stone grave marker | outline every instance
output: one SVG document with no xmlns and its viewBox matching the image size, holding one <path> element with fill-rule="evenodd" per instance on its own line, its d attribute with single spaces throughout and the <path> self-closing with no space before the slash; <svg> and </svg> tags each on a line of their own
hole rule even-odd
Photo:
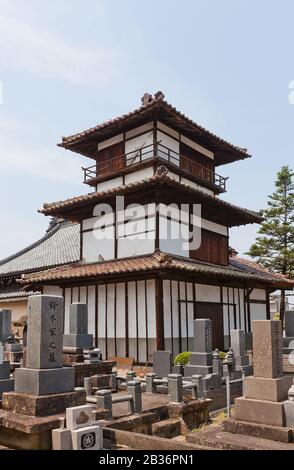
<svg viewBox="0 0 294 470">
<path fill-rule="evenodd" d="M 92 425 L 93 423 L 93 416 L 92 414 L 95 408 L 94 405 L 83 405 L 78 407 L 71 407 L 66 409 L 66 425 L 67 429 L 71 429 L 72 430 Z"/>
<path fill-rule="evenodd" d="M 14 388 L 14 379 L 10 379 L 10 362 L 4 360 L 4 348 L 1 342 L 0 343 L 0 399 L 1 401 L 3 392 L 8 392 L 13 390 Z"/>
<path fill-rule="evenodd" d="M 71 431 L 72 439 L 72 444 L 73 450 L 98 450 L 102 449 L 103 445 L 103 432 L 101 426 L 92 426 L 73 430 Z"/>
<path fill-rule="evenodd" d="M 184 373 L 185 377 L 190 377 L 193 375 L 203 375 L 204 390 L 214 389 L 221 387 L 222 375 L 213 372 L 213 363 L 212 340 L 212 323 L 210 319 L 196 319 L 194 322 L 194 339 L 193 343 L 194 349 L 190 357 L 189 365 L 184 367 Z"/>
<path fill-rule="evenodd" d="M 288 397 L 288 391 L 291 385 L 293 379 L 289 376 L 283 376 L 282 357 L 282 326 L 280 321 L 272 320 L 257 320 L 253 322 L 253 347 L 254 369 L 254 376 L 246 377 L 244 383 L 244 397 L 235 399 L 235 414 L 236 420 L 254 423 L 260 425 L 268 425 L 281 427 L 285 425 L 285 417 L 283 403 Z"/>
<path fill-rule="evenodd" d="M 0 311 L 0 340 L 3 344 L 12 334 L 12 327 L 11 314 L 11 310 L 3 309 L 1 310 Z"/>
<path fill-rule="evenodd" d="M 74 370 L 70 368 L 63 368 L 63 297 L 54 297 L 42 295 L 38 295 L 29 297 L 28 320 L 28 329 L 27 348 L 26 367 L 15 370 L 15 391 L 39 396 L 52 394 L 69 392 L 74 390 Z"/>
<path fill-rule="evenodd" d="M 172 356 L 171 352 L 167 351 L 154 351 L 153 356 L 153 371 L 159 379 L 160 378 L 165 378 L 171 373 L 172 367 Z"/>
<path fill-rule="evenodd" d="M 88 348 L 93 348 L 93 335 L 88 334 L 88 308 L 87 304 L 83 303 L 74 303 L 70 305 L 69 320 L 69 334 L 65 334 L 63 338 L 63 343 L 65 347 Z"/>
<path fill-rule="evenodd" d="M 237 330 L 230 330 L 231 342 L 231 348 L 234 354 L 235 367 L 236 371 L 240 371 L 247 376 L 253 374 L 253 366 L 249 362 L 249 357 L 246 353 L 245 340 L 245 334 L 244 330 L 237 329 Z"/>
</svg>

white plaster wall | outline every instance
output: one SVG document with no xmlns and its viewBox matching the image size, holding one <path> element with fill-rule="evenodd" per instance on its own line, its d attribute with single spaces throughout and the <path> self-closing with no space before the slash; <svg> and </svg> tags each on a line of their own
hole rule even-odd
<svg viewBox="0 0 294 470">
<path fill-rule="evenodd" d="M 83 235 L 83 261 L 87 263 L 93 262 L 97 262 L 103 260 L 108 260 L 114 258 L 114 230 L 113 226 L 108 228 L 109 235 L 109 239 L 104 239 L 100 240 L 95 238 L 95 232 L 85 232 Z"/>
<path fill-rule="evenodd" d="M 266 299 L 266 291 L 262 289 L 254 289 L 250 295 L 250 300 L 260 300 L 265 301 Z"/>
<path fill-rule="evenodd" d="M 214 159 L 214 155 L 213 152 L 212 152 L 198 144 L 197 143 L 182 135 L 180 137 L 181 142 L 182 142 L 187 145 L 201 153 L 206 156 L 212 159 Z"/>
<path fill-rule="evenodd" d="M 179 147 L 179 141 L 178 141 L 171 137 L 163 133 L 159 130 L 158 129 L 157 136 L 157 140 L 160 144 L 169 149 L 172 150 L 170 163 L 171 162 L 175 165 L 179 166 L 180 162 L 179 155 L 180 148 Z M 166 154 L 167 150 L 165 149 L 161 149 L 161 148 L 159 144 L 158 151 L 158 155 L 159 157 L 167 160 L 169 158 Z"/>
<path fill-rule="evenodd" d="M 115 332 L 115 287 L 113 284 L 109 284 L 107 288 L 107 336 L 108 340 L 107 345 L 108 353 L 108 357 L 115 356 L 115 348 L 114 344 Z"/>
<path fill-rule="evenodd" d="M 116 325 L 117 347 L 117 355 L 120 356 L 125 357 L 126 353 L 125 348 L 125 283 L 118 283 L 116 289 L 117 289 L 116 294 L 116 306 L 117 320 Z"/>
<path fill-rule="evenodd" d="M 129 184 L 130 183 L 139 181 L 149 177 L 153 176 L 154 172 L 152 165 L 151 167 L 145 168 L 141 170 L 128 174 L 125 175 L 125 184 Z"/>
<path fill-rule="evenodd" d="M 80 302 L 83 303 L 87 303 L 87 288 L 86 286 L 82 286 L 81 288 L 80 286 Z"/>
<path fill-rule="evenodd" d="M 156 306 L 155 285 L 155 280 L 147 280 L 147 291 L 148 301 L 147 305 L 148 309 L 148 334 L 149 338 L 156 338 Z"/>
<path fill-rule="evenodd" d="M 266 305 L 264 304 L 250 304 L 251 325 L 251 328 L 253 328 L 253 321 L 256 320 L 266 320 Z"/>
<path fill-rule="evenodd" d="M 180 224 L 177 220 L 168 220 L 163 217 L 159 217 L 159 238 L 160 236 L 159 244 L 160 250 L 164 252 L 189 257 L 189 248 L 188 244 L 189 232 L 189 225 Z M 171 236 L 176 237 L 172 239 Z"/>
<path fill-rule="evenodd" d="M 58 296 L 62 296 L 62 289 L 60 287 L 56 286 L 43 286 L 43 294 L 46 295 Z"/>
<path fill-rule="evenodd" d="M 205 187 L 198 184 L 193 181 L 190 181 L 189 179 L 182 177 L 181 180 L 182 183 L 185 184 L 190 187 L 196 189 L 201 190 L 201 191 L 211 195 L 215 194 L 213 192 L 213 191 Z"/>
<path fill-rule="evenodd" d="M 134 138 L 125 142 L 125 153 L 129 155 L 127 155 L 128 160 L 127 165 L 135 164 L 140 162 L 140 158 L 135 156 L 138 150 L 149 145 L 153 145 L 153 130 L 140 136 Z M 144 153 L 147 153 L 141 159 L 145 160 L 153 157 L 153 148 L 144 149 Z"/>
<path fill-rule="evenodd" d="M 69 333 L 69 313 L 71 301 L 71 290 L 70 288 L 66 288 L 65 291 L 65 312 L 64 327 L 64 331 L 65 333 Z"/>
<path fill-rule="evenodd" d="M 101 192 L 106 191 L 113 188 L 118 187 L 123 185 L 123 178 L 121 177 L 116 177 L 102 182 L 97 184 L 97 192 Z"/>
<path fill-rule="evenodd" d="M 228 232 L 227 227 L 213 222 L 202 218 L 201 221 L 201 226 L 202 228 L 210 231 L 216 233 L 227 236 L 228 234 Z"/>
<path fill-rule="evenodd" d="M 170 281 L 168 280 L 164 280 L 163 283 L 163 297 L 164 317 L 164 330 L 165 338 L 170 338 L 172 337 L 171 316 L 171 307 L 170 286 Z"/>
<path fill-rule="evenodd" d="M 106 306 L 106 286 L 104 285 L 99 285 L 98 288 L 98 345 L 101 350 L 104 358 L 105 356 L 106 349 L 105 346 L 105 328 Z"/>
<path fill-rule="evenodd" d="M 89 334 L 93 334 L 94 337 L 95 335 L 95 307 L 96 303 L 95 300 L 96 294 L 96 290 L 95 286 L 89 286 L 88 289 L 88 332 Z"/>
<path fill-rule="evenodd" d="M 160 129 L 165 132 L 165 133 L 170 135 L 172 137 L 178 140 L 179 140 L 179 138 L 180 134 L 168 126 L 164 124 L 159 121 L 157 123 L 157 127 L 160 131 Z"/>
<path fill-rule="evenodd" d="M 125 135 L 126 139 L 137 136 L 139 134 L 145 133 L 145 132 L 150 130 L 153 129 L 153 122 L 150 122 L 135 128 L 127 132 L 126 133 Z"/>
<path fill-rule="evenodd" d="M 208 285 L 196 284 L 196 301 L 199 302 L 213 302 L 220 303 L 220 288 L 217 286 Z"/>
</svg>

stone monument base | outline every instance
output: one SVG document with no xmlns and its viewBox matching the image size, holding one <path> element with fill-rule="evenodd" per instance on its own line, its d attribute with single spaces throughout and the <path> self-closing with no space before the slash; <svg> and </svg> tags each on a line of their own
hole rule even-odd
<svg viewBox="0 0 294 470">
<path fill-rule="evenodd" d="M 86 394 L 85 390 L 77 390 L 70 392 L 40 396 L 25 393 L 13 392 L 3 393 L 2 400 L 2 409 L 5 411 L 9 411 L 23 415 L 39 417 L 45 417 L 64 412 L 66 408 L 71 407 L 78 406 L 86 404 Z"/>
<path fill-rule="evenodd" d="M 52 450 L 52 430 L 58 428 L 60 424 L 60 418 L 65 416 L 62 414 L 46 417 L 33 417 L 9 411 L 0 410 L 0 445 L 6 446 L 13 449 L 28 450 Z"/>
<path fill-rule="evenodd" d="M 250 423 L 233 419 L 226 419 L 222 424 L 224 431 L 229 432 L 235 434 L 246 435 L 258 438 L 286 443 L 289 443 L 293 441 L 293 429 L 286 427 L 281 427 L 254 423 Z"/>
<path fill-rule="evenodd" d="M 84 387 L 84 377 L 90 377 L 94 375 L 103 375 L 112 373 L 112 368 L 116 365 L 116 361 L 111 361 L 105 360 L 107 361 L 101 361 L 93 363 L 73 363 L 65 364 L 66 368 L 70 368 L 74 370 L 75 378 L 75 387 Z"/>
<path fill-rule="evenodd" d="M 75 375 L 73 370 L 68 368 L 44 369 L 19 368 L 15 372 L 15 391 L 22 393 L 29 393 L 37 396 L 68 392 L 73 390 L 75 386 L 74 383 L 74 377 Z"/>
<path fill-rule="evenodd" d="M 288 391 L 291 386 L 293 382 L 293 377 L 289 376 L 284 376 L 280 378 L 268 378 L 256 377 L 252 376 L 250 377 L 246 377 L 244 387 L 245 385 L 245 392 L 244 394 L 245 398 L 253 399 L 276 402 L 285 401 L 288 397 Z"/>
<path fill-rule="evenodd" d="M 282 427 L 285 425 L 285 418 L 283 402 L 277 402 L 253 399 L 241 397 L 235 400 L 235 414 L 236 420 L 253 423 Z"/>
</svg>

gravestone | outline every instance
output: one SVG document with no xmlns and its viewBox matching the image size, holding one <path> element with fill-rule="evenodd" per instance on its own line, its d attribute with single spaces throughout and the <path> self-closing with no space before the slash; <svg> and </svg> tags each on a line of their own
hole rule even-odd
<svg viewBox="0 0 294 470">
<path fill-rule="evenodd" d="M 210 319 L 196 319 L 194 322 L 194 333 L 193 348 L 194 350 L 190 356 L 189 365 L 184 367 L 184 373 L 185 377 L 190 377 L 193 375 L 203 375 L 204 391 L 221 387 L 221 383 L 222 379 L 221 374 L 215 373 L 213 371 L 212 333 L 212 323 Z"/>
<path fill-rule="evenodd" d="M 285 317 L 284 315 L 285 323 L 285 336 L 294 338 L 294 310 L 287 310 L 289 311 L 285 311 Z"/>
<path fill-rule="evenodd" d="M 10 362 L 4 360 L 4 349 L 2 344 L 0 341 L 0 400 L 2 399 L 2 395 L 4 392 L 8 392 L 13 390 L 14 388 L 14 379 L 10 379 Z"/>
<path fill-rule="evenodd" d="M 285 337 L 283 337 L 283 354 L 287 355 L 291 354 L 294 349 L 294 310 L 289 310 L 285 312 Z"/>
<path fill-rule="evenodd" d="M 249 362 L 249 357 L 246 353 L 245 340 L 245 334 L 244 330 L 231 330 L 230 334 L 231 336 L 231 348 L 234 354 L 234 364 L 236 371 L 240 371 L 245 374 L 245 376 L 253 375 L 253 366 Z"/>
<path fill-rule="evenodd" d="M 235 400 L 235 416 L 237 420 L 254 423 L 261 425 L 268 425 L 281 427 L 285 425 L 285 419 L 283 403 L 288 397 L 288 391 L 291 385 L 293 379 L 288 376 L 283 376 L 282 351 L 282 326 L 280 321 L 270 320 L 257 320 L 253 322 L 253 346 L 254 376 L 246 377 L 244 381 L 244 396 Z"/>
<path fill-rule="evenodd" d="M 69 320 L 69 334 L 65 334 L 63 338 L 63 343 L 65 347 L 86 348 L 93 348 L 93 335 L 88 334 L 88 308 L 87 304 L 83 303 L 74 303 L 70 305 Z"/>
<path fill-rule="evenodd" d="M 154 351 L 153 356 L 153 371 L 159 379 L 160 378 L 165 378 L 171 373 L 172 369 L 172 353 L 168 351 Z"/>
<path fill-rule="evenodd" d="M 18 392 L 36 395 L 45 395 L 69 392 L 74 390 L 74 371 L 70 368 L 63 368 L 63 297 L 54 297 L 42 295 L 37 295 L 29 297 L 27 351 L 26 367 L 17 369 L 15 373 L 15 391 Z"/>
<path fill-rule="evenodd" d="M 11 314 L 11 310 L 3 309 L 1 310 L 0 311 L 0 342 L 4 343 L 12 334 L 12 327 Z"/>
<path fill-rule="evenodd" d="M 60 425 L 59 429 L 54 429 L 52 432 L 52 446 L 53 450 L 99 450 L 103 448 L 103 429 L 96 423 L 94 415 L 95 416 L 94 405 L 86 405 L 81 407 L 73 407 L 66 410 L 66 428 L 64 418 L 60 418 Z M 94 423 L 91 426 L 90 423 Z"/>
</svg>

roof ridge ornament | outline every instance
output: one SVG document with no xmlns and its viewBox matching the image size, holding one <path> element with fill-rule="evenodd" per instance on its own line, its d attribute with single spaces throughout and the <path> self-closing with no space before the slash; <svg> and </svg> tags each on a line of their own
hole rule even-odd
<svg viewBox="0 0 294 470">
<path fill-rule="evenodd" d="M 149 104 L 153 101 L 153 99 L 152 95 L 148 93 L 144 93 L 143 98 L 142 96 L 141 101 L 143 106 L 147 106 Z"/>
</svg>

